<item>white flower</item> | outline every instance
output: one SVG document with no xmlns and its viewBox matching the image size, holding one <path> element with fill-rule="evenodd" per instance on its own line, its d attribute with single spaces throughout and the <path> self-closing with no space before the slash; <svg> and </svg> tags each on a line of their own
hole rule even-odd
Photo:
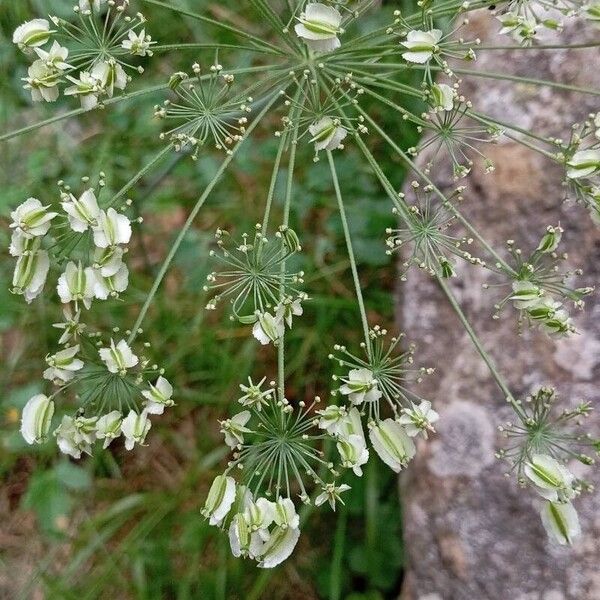
<svg viewBox="0 0 600 600">
<path fill-rule="evenodd" d="M 529 318 L 537 322 L 542 330 L 552 337 L 560 337 L 568 335 L 576 331 L 567 312 L 567 311 L 561 308 L 562 304 L 549 298 L 542 297 L 533 305 L 527 308 L 527 314 Z"/>
<path fill-rule="evenodd" d="M 244 443 L 244 434 L 252 431 L 245 427 L 251 417 L 251 413 L 248 411 L 242 411 L 231 418 L 220 422 L 221 428 L 221 433 L 223 433 L 225 438 L 225 443 L 232 449 Z"/>
<path fill-rule="evenodd" d="M 64 94 L 67 96 L 71 95 L 80 97 L 81 106 L 85 110 L 91 110 L 98 105 L 98 97 L 103 91 L 102 82 L 87 71 L 84 71 L 79 74 L 79 80 L 67 75 L 66 78 L 76 85 L 69 87 L 64 90 Z"/>
<path fill-rule="evenodd" d="M 452 111 L 454 104 L 455 90 L 449 85 L 441 83 L 442 84 L 434 84 L 431 88 L 431 98 L 433 106 L 436 109 L 446 111 Z"/>
<path fill-rule="evenodd" d="M 334 483 L 328 483 L 321 489 L 323 489 L 322 493 L 317 496 L 315 500 L 315 506 L 320 506 L 328 501 L 332 509 L 335 511 L 336 500 L 338 501 L 343 505 L 344 503 L 341 499 L 340 494 L 352 488 L 348 484 L 342 484 L 336 487 Z"/>
<path fill-rule="evenodd" d="M 339 425 L 338 437 L 347 439 L 350 435 L 358 435 L 365 440 L 360 414 L 357 408 L 353 406 L 347 413 L 343 420 Z"/>
<path fill-rule="evenodd" d="M 73 67 L 65 62 L 68 56 L 69 51 L 66 47 L 62 47 L 58 42 L 54 41 L 49 51 L 46 51 L 40 48 L 34 48 L 35 52 L 42 61 L 49 67 L 59 71 L 63 71 Z"/>
<path fill-rule="evenodd" d="M 515 308 L 521 310 L 526 309 L 539 303 L 542 292 L 539 287 L 529 281 L 523 280 L 513 281 L 512 285 L 513 293 L 509 299 L 513 301 Z"/>
<path fill-rule="evenodd" d="M 294 300 L 287 298 L 284 301 L 277 305 L 275 313 L 276 319 L 282 319 L 291 330 L 294 316 L 300 316 L 303 314 L 303 310 L 300 297 Z"/>
<path fill-rule="evenodd" d="M 248 524 L 244 514 L 238 513 L 232 519 L 229 529 L 229 537 L 232 554 L 236 557 L 248 555 L 253 559 L 259 554 L 265 542 L 269 537 L 268 529 L 259 529 L 256 531 L 252 531 Z"/>
<path fill-rule="evenodd" d="M 276 504 L 264 498 L 260 498 L 255 502 L 249 502 L 244 511 L 243 514 L 244 519 L 251 532 L 267 529 L 272 524 L 275 519 L 276 509 Z"/>
<path fill-rule="evenodd" d="M 46 279 L 49 268 L 49 258 L 46 251 L 35 249 L 19 257 L 15 267 L 12 284 L 13 284 L 12 293 L 23 295 L 28 304 L 42 292 Z M 40 247 L 38 242 L 37 247 Z"/>
<path fill-rule="evenodd" d="M 52 102 L 56 101 L 59 95 L 58 85 L 60 77 L 60 72 L 55 68 L 47 64 L 42 60 L 36 60 L 28 69 L 28 77 L 23 79 L 25 83 L 24 89 L 31 89 L 32 102 L 42 102 L 40 101 Z"/>
<path fill-rule="evenodd" d="M 24 439 L 28 444 L 41 443 L 46 440 L 54 411 L 54 402 L 43 394 L 38 394 L 29 399 L 22 412 L 21 419 L 21 433 Z"/>
<path fill-rule="evenodd" d="M 91 454 L 91 445 L 95 440 L 96 431 L 95 427 L 97 419 L 96 417 L 91 418 L 79 417 L 74 418 L 66 415 L 64 415 L 58 428 L 54 431 L 60 451 L 76 459 L 81 457 L 82 452 Z"/>
<path fill-rule="evenodd" d="M 257 314 L 257 320 L 253 327 L 252 334 L 263 345 L 265 345 L 272 341 L 275 342 L 284 335 L 285 329 L 283 319 L 275 316 L 268 312 Z"/>
<path fill-rule="evenodd" d="M 437 29 L 433 29 L 429 31 L 413 30 L 409 32 L 405 41 L 399 42 L 409 51 L 403 52 L 402 56 L 406 61 L 421 64 L 428 62 L 432 57 L 434 53 L 439 51 L 438 43 L 442 36 L 442 31 Z"/>
<path fill-rule="evenodd" d="M 93 227 L 93 232 L 94 244 L 99 248 L 104 248 L 121 244 L 127 244 L 131 237 L 131 229 L 130 220 L 124 215 L 119 213 L 113 208 L 109 208 L 107 211 L 101 210 L 98 217 L 98 224 Z"/>
<path fill-rule="evenodd" d="M 235 480 L 231 476 L 220 475 L 215 478 L 212 484 L 204 507 L 201 512 L 209 521 L 210 525 L 220 525 L 229 512 L 235 500 L 236 492 Z"/>
<path fill-rule="evenodd" d="M 372 402 L 377 401 L 381 398 L 382 392 L 377 389 L 378 383 L 369 369 L 363 368 L 351 370 L 347 378 L 341 378 L 344 383 L 339 389 L 340 393 L 347 395 L 352 403 L 356 405 L 366 402 Z"/>
<path fill-rule="evenodd" d="M 119 246 L 111 246 L 106 248 L 96 248 L 94 252 L 94 257 L 93 268 L 103 277 L 110 277 L 116 274 L 123 264 L 124 249 Z"/>
<path fill-rule="evenodd" d="M 151 427 L 151 423 L 148 417 L 148 413 L 145 409 L 140 413 L 131 410 L 127 416 L 123 420 L 121 426 L 121 431 L 125 438 L 125 446 L 127 450 L 132 450 L 135 444 L 144 445 L 146 436 Z"/>
<path fill-rule="evenodd" d="M 568 168 L 566 174 L 568 178 L 575 179 L 588 177 L 597 173 L 600 172 L 600 150 L 583 150 L 576 152 L 573 156 L 567 163 Z"/>
<path fill-rule="evenodd" d="M 48 40 L 52 32 L 50 29 L 50 23 L 44 19 L 33 19 L 17 27 L 13 34 L 12 41 L 23 51 L 27 53 L 31 53 L 31 49 L 44 45 Z"/>
<path fill-rule="evenodd" d="M 165 407 L 170 407 L 174 405 L 174 401 L 172 400 L 173 388 L 166 378 L 159 376 L 155 384 L 149 384 L 150 390 L 146 390 L 142 391 L 142 395 L 147 399 L 146 409 L 149 414 L 163 414 Z"/>
<path fill-rule="evenodd" d="M 273 519 L 276 524 L 277 525 L 282 528 L 299 528 L 299 516 L 296 512 L 294 504 L 290 498 L 284 498 L 280 497 L 275 504 Z"/>
<path fill-rule="evenodd" d="M 100 82 L 100 84 L 103 90 L 109 97 L 113 96 L 115 88 L 122 90 L 126 87 L 128 80 L 126 73 L 120 64 L 111 59 L 110 61 L 99 62 L 94 65 L 91 71 L 91 76 Z"/>
<path fill-rule="evenodd" d="M 403 409 L 402 414 L 398 420 L 398 423 L 403 426 L 406 433 L 409 437 L 414 437 L 421 433 L 426 440 L 429 431 L 434 432 L 433 424 L 439 419 L 438 413 L 431 408 L 431 401 L 423 400 L 417 407 L 413 402 L 411 409 Z"/>
<path fill-rule="evenodd" d="M 143 28 L 139 34 L 132 30 L 128 31 L 128 39 L 124 40 L 121 45 L 124 49 L 129 51 L 133 55 L 141 56 L 152 55 L 152 52 L 148 50 L 153 43 L 150 35 L 146 35 L 145 31 Z"/>
<path fill-rule="evenodd" d="M 335 436 L 340 434 L 343 428 L 347 415 L 347 411 L 344 406 L 330 405 L 326 409 L 317 411 L 316 412 L 320 417 L 318 423 L 318 427 L 321 429 L 325 429 L 330 435 Z"/>
<path fill-rule="evenodd" d="M 63 274 L 59 277 L 57 285 L 57 291 L 62 303 L 68 303 L 72 301 L 76 303 L 81 301 L 88 310 L 90 308 L 94 294 L 94 290 L 96 279 L 93 269 L 89 267 L 84 268 L 81 263 L 76 264 L 71 260 L 67 265 Z"/>
<path fill-rule="evenodd" d="M 362 471 L 361 466 L 368 461 L 369 455 L 363 435 L 353 434 L 346 437 L 338 439 L 337 448 L 342 460 L 342 466 L 348 468 L 352 468 L 353 472 L 358 476 L 362 476 Z"/>
<path fill-rule="evenodd" d="M 300 535 L 300 529 L 289 527 L 285 528 L 277 527 L 269 534 L 268 540 L 264 542 L 259 551 L 259 555 L 260 561 L 258 565 L 259 568 L 272 568 L 278 565 L 289 557 L 292 553 L 296 545 Z"/>
<path fill-rule="evenodd" d="M 103 446 L 106 449 L 112 441 L 121 435 L 121 428 L 123 420 L 122 413 L 116 410 L 98 418 L 96 425 L 96 438 L 105 440 Z"/>
<path fill-rule="evenodd" d="M 347 130 L 341 126 L 338 120 L 326 116 L 309 126 L 309 131 L 312 136 L 311 142 L 314 142 L 316 151 L 325 150 L 331 151 L 340 147 L 341 143 L 347 136 Z"/>
<path fill-rule="evenodd" d="M 373 447 L 384 463 L 397 472 L 407 465 L 416 452 L 415 446 L 412 440 L 407 434 L 402 426 L 397 422 L 390 418 L 370 425 L 369 436 Z"/>
<path fill-rule="evenodd" d="M 84 364 L 80 359 L 75 358 L 79 350 L 79 345 L 75 345 L 64 349 L 53 355 L 46 356 L 46 361 L 49 366 L 43 373 L 43 377 L 58 384 L 70 381 L 74 378 L 75 372 L 83 368 Z"/>
<path fill-rule="evenodd" d="M 542 454 L 534 454 L 524 468 L 524 472 L 528 479 L 535 485 L 538 492 L 541 496 L 550 501 L 565 501 L 573 497 L 574 493 L 572 486 L 574 477 L 567 469 L 555 459 L 548 455 Z"/>
<path fill-rule="evenodd" d="M 342 16 L 336 8 L 319 3 L 309 3 L 299 18 L 299 22 L 295 26 L 295 31 L 298 36 L 304 39 L 308 46 L 312 49 L 319 52 L 328 52 L 341 46 L 338 36 L 344 31 L 340 28 Z"/>
<path fill-rule="evenodd" d="M 78 6 L 81 11 L 86 13 L 92 11 L 92 8 L 95 13 L 98 13 L 103 5 L 108 1 L 106 0 L 79 0 Z"/>
<path fill-rule="evenodd" d="M 73 316 L 70 307 L 68 307 L 62 311 L 65 321 L 61 323 L 54 323 L 53 327 L 63 330 L 63 332 L 58 342 L 60 344 L 66 343 L 72 338 L 77 339 L 86 326 L 85 324 L 80 324 L 80 311 L 77 311 Z"/>
<path fill-rule="evenodd" d="M 24 235 L 19 229 L 15 229 L 12 234 L 9 249 L 10 256 L 19 257 L 33 250 L 35 246 L 35 238 Z"/>
<path fill-rule="evenodd" d="M 100 212 L 94 190 L 91 188 L 83 192 L 84 193 L 77 199 L 71 194 L 68 201 L 61 202 L 62 209 L 67 213 L 70 226 L 73 231 L 78 232 L 85 232 L 91 226 L 96 225 Z"/>
<path fill-rule="evenodd" d="M 545 502 L 540 513 L 543 525 L 550 539 L 561 545 L 572 544 L 574 538 L 581 534 L 581 529 L 577 513 L 571 503 Z"/>
<path fill-rule="evenodd" d="M 49 206 L 43 206 L 41 202 L 35 198 L 29 198 L 10 213 L 12 222 L 9 226 L 19 232 L 24 236 L 29 238 L 32 237 L 42 236 L 46 234 L 50 228 L 52 219 L 57 216 L 57 212 L 48 212 Z"/>
<path fill-rule="evenodd" d="M 94 286 L 94 293 L 95 297 L 102 300 L 106 300 L 109 296 L 116 297 L 127 289 L 128 285 L 129 269 L 122 262 L 117 272 L 109 276 L 103 277 L 99 270 L 94 272 L 96 280 Z"/>
<path fill-rule="evenodd" d="M 121 340 L 115 345 L 114 340 L 111 339 L 111 344 L 109 348 L 103 348 L 99 349 L 100 358 L 104 361 L 110 373 L 117 373 L 124 375 L 129 367 L 131 368 L 138 364 L 139 360 L 137 356 L 133 354 L 132 350 L 125 340 Z"/>
<path fill-rule="evenodd" d="M 535 18 L 529 16 L 525 17 L 516 13 L 510 11 L 498 16 L 497 19 L 501 22 L 502 26 L 499 34 L 510 34 L 515 41 L 523 45 L 529 45 L 535 37 L 538 27 Z"/>
</svg>

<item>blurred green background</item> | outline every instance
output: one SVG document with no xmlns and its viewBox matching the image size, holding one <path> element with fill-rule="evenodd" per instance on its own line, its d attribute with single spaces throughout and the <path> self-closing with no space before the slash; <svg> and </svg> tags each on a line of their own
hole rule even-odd
<svg viewBox="0 0 600 600">
<path fill-rule="evenodd" d="M 206 258 L 215 228 L 223 225 L 240 234 L 261 219 L 277 141 L 272 135 L 281 114 L 271 116 L 271 128 L 261 126 L 251 147 L 242 150 L 202 211 L 181 248 L 144 325 L 145 336 L 176 390 L 177 406 L 154 420 L 147 446 L 127 453 L 120 442 L 77 463 L 60 455 L 54 443 L 29 448 L 18 433 L 21 408 L 32 394 L 43 390 L 43 358 L 58 337 L 50 325 L 61 318 L 60 306 L 49 285 L 43 298 L 28 306 L 8 292 L 14 261 L 7 255 L 9 210 L 31 195 L 46 203 L 57 200 L 56 180 L 63 179 L 76 187 L 81 177 L 106 172 L 108 188 L 116 191 L 163 147 L 152 107 L 166 97 L 160 92 L 66 120 L 0 144 L 0 244 L 4 249 L 0 265 L 0 598 L 121 599 L 328 599 L 371 600 L 397 597 L 402 578 L 403 554 L 397 479 L 377 459 L 371 460 L 363 478 L 347 477 L 352 489 L 336 515 L 326 508 L 310 514 L 293 557 L 276 570 L 264 571 L 231 556 L 226 535 L 209 526 L 200 513 L 209 484 L 226 462 L 217 419 L 228 415 L 246 376 L 275 375 L 272 348 L 263 349 L 223 312 L 207 313 L 202 285 L 211 266 Z M 289 336 L 287 396 L 293 401 L 330 394 L 332 363 L 326 358 L 335 342 L 356 347 L 360 340 L 360 325 L 343 238 L 326 162 L 312 163 L 312 148 L 300 149 L 292 212 L 292 225 L 298 232 L 304 248 L 301 260 L 311 300 Z M 193 204 L 223 158 L 209 151 L 198 162 L 173 154 L 156 166 L 130 193 L 145 222 L 131 245 L 130 264 L 134 273 L 123 302 L 100 305 L 93 310 L 97 326 L 130 328 L 163 257 Z M 388 203 L 356 150 L 351 145 L 336 155 L 371 323 L 394 328 L 395 264 L 385 253 L 385 228 L 394 224 Z M 68 15 L 74 0 L 0 0 L 0 134 L 77 107 L 73 99 L 61 99 L 54 105 L 32 105 L 20 79 L 26 73 L 27 61 L 10 41 L 15 27 L 25 20 L 50 14 Z M 143 7 L 148 30 L 159 43 L 233 41 L 219 30 L 160 7 Z M 133 81 L 131 91 L 166 81 L 172 72 L 189 69 L 192 62 L 211 63 L 214 54 L 189 50 L 159 54 L 145 63 L 146 73 Z M 268 36 L 247 6 L 240 1 L 176 0 L 175 4 Z M 379 105 L 368 108 L 387 131 L 393 131 L 404 147 L 413 146 L 417 136 Z M 371 139 L 372 148 L 392 182 L 400 188 L 405 170 Z M 229 51 L 218 55 L 225 68 L 249 66 L 257 57 Z M 393 2 L 363 19 L 365 30 L 389 18 L 389 12 L 403 3 Z"/>
</svg>

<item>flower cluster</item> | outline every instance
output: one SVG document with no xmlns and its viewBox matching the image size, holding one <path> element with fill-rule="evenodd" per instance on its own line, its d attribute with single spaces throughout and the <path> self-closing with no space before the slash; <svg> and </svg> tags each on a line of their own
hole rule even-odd
<svg viewBox="0 0 600 600">
<path fill-rule="evenodd" d="M 79 406 L 73 416 L 65 414 L 54 432 L 60 450 L 75 458 L 90 453 L 95 440 L 103 440 L 104 448 L 122 434 L 129 451 L 136 443 L 143 444 L 150 425 L 149 414 L 162 414 L 165 407 L 173 405 L 172 388 L 160 369 L 143 356 L 138 357 L 125 339 L 103 342 L 100 334 L 92 330 L 85 316 L 94 300 L 116 299 L 128 287 L 129 271 L 124 261 L 132 231 L 129 218 L 111 206 L 116 198 L 103 202 L 104 176 L 101 172 L 97 188 L 87 187 L 78 197 L 61 180 L 59 201 L 45 206 L 37 198 L 29 198 L 11 213 L 13 232 L 9 252 L 17 259 L 11 292 L 23 295 L 28 304 L 41 294 L 51 267 L 61 269 L 55 289 L 63 307 L 64 320 L 53 325 L 62 332 L 57 343 L 60 349 L 44 358 L 47 365 L 42 377 L 56 387 L 52 395 L 38 394 L 31 398 L 23 411 L 21 431 L 27 443 L 42 443 L 47 439 L 55 409 L 55 398 L 73 392 Z M 87 176 L 83 183 L 90 185 Z"/>
<path fill-rule="evenodd" d="M 541 509 L 542 522 L 550 538 L 560 544 L 570 544 L 581 531 L 576 511 L 570 501 L 585 490 L 591 490 L 591 485 L 584 480 L 575 478 L 565 465 L 566 460 L 577 461 L 585 465 L 593 465 L 594 459 L 583 451 L 591 449 L 598 453 L 600 441 L 594 439 L 581 429 L 581 420 L 589 415 L 591 408 L 590 403 L 582 402 L 572 409 L 556 410 L 556 392 L 551 388 L 542 388 L 526 398 L 524 403 L 520 403 L 519 423 L 507 423 L 499 428 L 504 437 L 512 443 L 499 451 L 497 456 L 508 460 L 517 473 L 518 480 L 523 485 L 531 484 L 545 501 Z"/>
<path fill-rule="evenodd" d="M 143 57 L 152 55 L 151 47 L 154 43 L 144 28 L 138 29 L 146 22 L 141 12 L 132 18 L 127 14 L 129 0 L 118 3 L 114 0 L 79 0 L 79 5 L 74 9 L 78 19 L 78 25 L 54 16 L 47 19 L 34 19 L 19 26 L 13 34 L 13 41 L 22 51 L 33 59 L 23 86 L 31 91 L 33 102 L 53 102 L 58 99 L 60 86 L 69 83 L 73 84 L 63 90 L 64 95 L 79 97 L 82 108 L 90 110 L 97 106 L 104 98 L 112 98 L 116 90 L 124 90 L 131 78 L 127 70 L 143 73 L 143 67 L 134 68 L 128 62 L 129 57 Z M 108 10 L 101 21 L 100 14 L 105 4 Z M 64 46 L 55 38 L 68 40 L 68 46 Z"/>
<path fill-rule="evenodd" d="M 570 316 L 563 306 L 562 300 L 570 300 L 576 308 L 582 309 L 584 305 L 583 298 L 594 290 L 591 288 L 573 288 L 568 284 L 574 275 L 581 275 L 581 270 L 561 272 L 558 263 L 568 258 L 567 254 L 559 255 L 557 249 L 561 241 L 563 230 L 560 226 L 548 226 L 537 247 L 526 260 L 520 249 L 516 247 L 513 240 L 508 240 L 507 244 L 509 252 L 515 264 L 507 269 L 499 268 L 502 272 L 510 277 L 511 292 L 495 307 L 498 311 L 510 300 L 519 313 L 519 326 L 524 319 L 531 325 L 536 325 L 552 337 L 566 336 L 576 331 Z"/>
<path fill-rule="evenodd" d="M 299 290 L 297 286 L 303 283 L 303 271 L 291 273 L 286 270 L 286 261 L 302 249 L 295 231 L 282 225 L 271 239 L 262 234 L 262 226 L 257 224 L 253 238 L 243 233 L 241 241 L 233 240 L 225 229 L 218 229 L 215 235 L 218 249 L 211 251 L 211 256 L 216 257 L 229 268 L 218 272 L 213 272 L 208 275 L 205 290 L 218 292 L 209 301 L 206 308 L 213 311 L 223 298 L 230 297 L 233 318 L 237 319 L 240 323 L 253 325 L 252 334 L 262 344 L 277 343 L 283 335 L 286 326 L 291 329 L 294 317 L 304 314 L 302 304 L 307 298 L 307 294 Z"/>
</svg>

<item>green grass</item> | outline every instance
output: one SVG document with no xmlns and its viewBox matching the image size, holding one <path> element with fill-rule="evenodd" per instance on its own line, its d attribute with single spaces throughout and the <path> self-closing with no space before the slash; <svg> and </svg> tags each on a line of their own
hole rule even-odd
<svg viewBox="0 0 600 600">
<path fill-rule="evenodd" d="M 271 599 L 318 598 L 362 600 L 397 597 L 403 562 L 400 510 L 396 477 L 374 459 L 362 479 L 347 478 L 352 487 L 343 510 L 313 512 L 305 522 L 301 543 L 290 560 L 270 573 L 231 557 L 226 536 L 209 526 L 199 512 L 209 485 L 225 462 L 216 420 L 226 414 L 236 398 L 240 381 L 249 374 L 276 373 L 274 360 L 221 312 L 205 313 L 204 277 L 210 269 L 207 252 L 217 225 L 248 231 L 261 217 L 277 142 L 263 127 L 257 133 L 260 151 L 243 150 L 200 214 L 180 250 L 144 324 L 145 336 L 176 389 L 177 406 L 153 423 L 147 446 L 129 454 L 118 444 L 76 464 L 58 455 L 55 445 L 28 448 L 18 434 L 18 414 L 28 397 L 41 387 L 42 359 L 56 336 L 50 325 L 60 317 L 59 304 L 49 297 L 28 307 L 7 292 L 13 262 L 4 254 L 0 266 L 0 341 L 1 345 L 0 472 L 5 498 L 2 520 L 13 541 L 0 558 L 11 579 L 8 597 L 29 598 L 39 589 L 47 599 Z M 56 194 L 58 178 L 76 184 L 79 177 L 105 170 L 109 189 L 116 191 L 162 149 L 152 108 L 163 96 L 155 94 L 52 125 L 2 144 L 0 167 L 0 245 L 8 247 L 7 218 L 11 208 L 29 196 L 49 198 Z M 294 400 L 328 396 L 332 365 L 326 357 L 335 343 L 358 344 L 360 329 L 349 266 L 326 161 L 313 165 L 311 148 L 300 149 L 291 224 L 300 233 L 304 251 L 300 260 L 311 300 L 289 336 L 288 396 Z M 197 197 L 219 164 L 220 156 L 209 153 L 197 163 L 175 155 L 163 161 L 132 190 L 131 195 L 145 220 L 130 251 L 136 274 L 122 304 L 109 312 L 103 307 L 94 309 L 94 321 L 107 327 L 130 327 L 174 236 Z M 358 153 L 350 147 L 336 157 L 371 322 L 394 327 L 395 266 L 384 253 L 385 228 L 394 223 L 388 204 Z M 9 40 L 16 25 L 31 17 L 64 10 L 72 2 L 32 0 L 0 0 L 0 134 L 54 115 L 59 106 L 31 106 L 20 80 L 27 66 Z M 197 41 L 216 38 L 218 30 L 157 7 L 147 7 L 148 29 L 158 41 Z M 132 90 L 159 83 L 199 58 L 212 61 L 211 53 L 182 52 L 157 55 Z M 224 9 L 241 22 L 251 19 L 241 2 L 200 2 L 215 17 Z M 409 146 L 415 143 L 415 133 L 398 126 L 394 115 L 380 113 L 377 121 Z M 378 158 L 399 188 L 405 172 L 382 152 Z M 229 51 L 219 56 L 224 65 L 248 66 L 249 56 Z M 198 10 L 198 2 L 178 0 L 178 5 Z M 225 44 L 232 39 L 225 34 L 218 39 Z"/>
</svg>

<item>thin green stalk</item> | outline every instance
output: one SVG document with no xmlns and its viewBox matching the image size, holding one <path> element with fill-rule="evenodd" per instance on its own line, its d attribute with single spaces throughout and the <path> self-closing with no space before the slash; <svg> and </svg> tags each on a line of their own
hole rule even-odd
<svg viewBox="0 0 600 600">
<path fill-rule="evenodd" d="M 497 384 L 504 394 L 507 401 L 509 402 L 521 419 L 525 419 L 526 415 L 519 403 L 515 400 L 506 382 L 495 365 L 493 360 L 484 348 L 481 342 L 469 322 L 445 280 L 441 276 L 436 275 L 437 281 L 474 345 L 481 357 L 484 361 Z"/>
<path fill-rule="evenodd" d="M 358 303 L 368 356 L 371 357 L 371 346 L 369 334 L 369 328 L 365 306 L 352 243 L 348 222 L 338 180 L 335 164 L 332 153 L 328 149 L 327 155 L 341 220 L 349 259 Z"/>
<path fill-rule="evenodd" d="M 167 256 L 162 264 L 133 327 L 128 342 L 131 344 L 134 340 L 161 283 L 168 270 L 173 259 L 199 211 L 217 183 L 236 155 L 243 142 L 240 142 L 234 149 L 225 159 L 204 191 L 197 201 L 171 247 Z M 278 98 L 280 94 L 274 94 L 272 98 L 263 109 L 248 128 L 245 139 L 247 139 L 255 128 Z"/>
</svg>

